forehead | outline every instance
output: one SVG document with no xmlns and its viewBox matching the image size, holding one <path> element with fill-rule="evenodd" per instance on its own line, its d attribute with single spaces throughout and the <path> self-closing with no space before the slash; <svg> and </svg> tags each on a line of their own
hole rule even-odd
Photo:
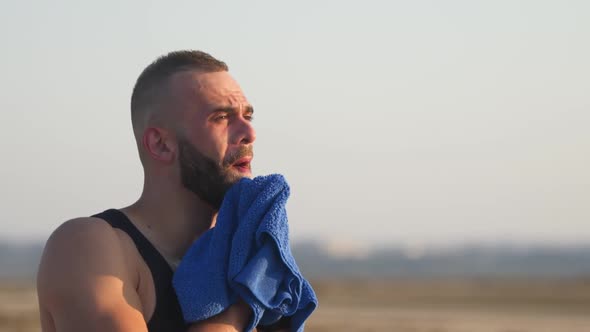
<svg viewBox="0 0 590 332">
<path fill-rule="evenodd" d="M 222 107 L 243 108 L 250 105 L 236 80 L 227 71 L 213 72 L 206 72 L 188 71 L 176 74 L 172 78 L 171 86 L 174 94 L 184 106 L 190 109 L 195 109 L 191 106 L 208 109 Z"/>
</svg>

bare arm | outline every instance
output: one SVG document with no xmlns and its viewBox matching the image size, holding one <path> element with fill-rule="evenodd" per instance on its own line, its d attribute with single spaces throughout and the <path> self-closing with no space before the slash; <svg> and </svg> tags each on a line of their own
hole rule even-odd
<svg viewBox="0 0 590 332">
<path fill-rule="evenodd" d="M 141 302 L 133 284 L 134 278 L 125 259 L 117 233 L 106 223 L 85 218 L 66 222 L 55 231 L 47 242 L 40 266 L 37 283 L 40 309 L 45 316 L 42 320 L 42 331 L 56 331 L 60 332 L 77 331 L 148 331 L 142 312 Z"/>
<path fill-rule="evenodd" d="M 42 328 L 43 332 L 95 331 L 132 332 L 147 332 L 147 326 L 142 311 L 142 305 L 136 289 L 137 276 L 127 262 L 117 234 L 108 224 L 89 218 L 82 218 L 66 222 L 55 231 L 47 242 L 38 273 L 37 284 Z M 189 332 L 232 332 L 242 331 L 251 315 L 249 306 L 241 302 L 232 306 L 222 313 L 205 321 L 194 324 L 190 327 Z"/>
</svg>

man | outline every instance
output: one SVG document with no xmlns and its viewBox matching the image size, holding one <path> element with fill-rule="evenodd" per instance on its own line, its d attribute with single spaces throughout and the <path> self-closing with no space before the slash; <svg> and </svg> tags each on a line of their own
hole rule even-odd
<svg viewBox="0 0 590 332">
<path fill-rule="evenodd" d="M 42 330 L 47 332 L 58 331 L 240 331 L 246 324 L 251 313 L 249 306 L 240 301 L 222 313 L 206 321 L 185 327 L 171 283 L 172 272 L 192 243 L 215 224 L 216 216 L 226 190 L 241 177 L 251 177 L 252 148 L 256 137 L 252 122 L 253 110 L 236 81 L 230 76 L 226 64 L 205 53 L 197 51 L 181 51 L 170 53 L 158 59 L 142 72 L 134 88 L 131 103 L 133 129 L 144 171 L 144 185 L 142 195 L 133 205 L 117 210 L 111 209 L 93 216 L 66 221 L 48 239 L 37 279 Z"/>
</svg>

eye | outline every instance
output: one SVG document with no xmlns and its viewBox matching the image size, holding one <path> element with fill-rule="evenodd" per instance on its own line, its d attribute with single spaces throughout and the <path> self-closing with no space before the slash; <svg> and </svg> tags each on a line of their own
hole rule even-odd
<svg viewBox="0 0 590 332">
<path fill-rule="evenodd" d="M 249 121 L 253 121 L 254 117 L 252 114 L 247 114 L 249 115 L 245 115 L 244 118 Z"/>
<path fill-rule="evenodd" d="M 228 119 L 229 117 L 228 115 L 224 113 L 225 114 L 220 114 L 214 117 L 214 121 L 218 122 L 221 121 Z"/>
</svg>

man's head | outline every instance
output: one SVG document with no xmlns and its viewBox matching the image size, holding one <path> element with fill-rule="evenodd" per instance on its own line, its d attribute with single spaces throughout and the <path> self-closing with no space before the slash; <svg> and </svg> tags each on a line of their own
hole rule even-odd
<svg viewBox="0 0 590 332">
<path fill-rule="evenodd" d="M 157 59 L 144 70 L 138 79 L 132 94 L 131 108 L 133 128 L 143 166 L 147 177 L 159 177 L 175 182 L 194 193 L 215 208 L 219 208 L 224 195 L 228 188 L 243 176 L 251 176 L 250 164 L 255 133 L 251 123 L 253 110 L 236 81 L 229 75 L 227 65 L 206 53 L 197 51 L 180 51 L 170 53 Z"/>
</svg>

